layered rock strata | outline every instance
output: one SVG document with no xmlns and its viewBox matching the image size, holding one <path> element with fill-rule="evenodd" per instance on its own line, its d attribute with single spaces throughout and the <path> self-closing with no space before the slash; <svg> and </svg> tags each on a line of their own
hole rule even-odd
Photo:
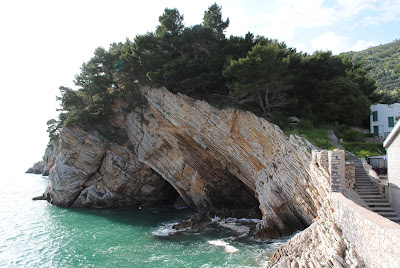
<svg viewBox="0 0 400 268">
<path fill-rule="evenodd" d="M 356 253 L 354 249 L 343 236 L 341 231 L 332 220 L 324 219 L 320 219 L 314 223 L 308 228 L 295 236 L 277 251 L 268 263 L 268 268 L 274 267 L 276 268 L 281 267 L 283 268 L 292 267 L 365 267 L 363 262 Z"/>
<path fill-rule="evenodd" d="M 50 172 L 50 169 L 55 165 L 56 159 L 58 152 L 58 142 L 53 142 L 53 144 L 47 147 L 44 154 L 43 159 L 44 163 L 45 163 L 42 176 L 48 176 Z"/>
<path fill-rule="evenodd" d="M 329 181 L 325 173 L 311 162 L 311 153 L 300 138 L 294 136 L 286 137 L 278 127 L 250 113 L 234 109 L 228 109 L 220 111 L 201 101 L 195 101 L 184 95 L 175 95 L 164 89 L 142 88 L 142 92 L 149 102 L 148 108 L 144 114 L 131 113 L 126 116 L 125 127 L 129 138 L 140 161 L 151 167 L 174 187 L 186 202 L 201 212 L 218 210 L 222 208 L 237 208 L 258 205 L 263 215 L 263 221 L 259 234 L 260 238 L 278 237 L 306 227 L 320 214 L 324 215 L 329 212 Z"/>
<path fill-rule="evenodd" d="M 110 145 L 100 139 L 96 132 L 85 132 L 78 128 L 64 128 L 61 134 L 54 167 L 50 171 L 50 181 L 44 197 L 56 205 L 75 206 L 106 207 L 112 205 L 130 205 L 150 201 L 170 200 L 173 192 L 171 185 L 185 201 L 185 203 L 201 212 L 248 209 L 261 211 L 262 219 L 258 234 L 259 238 L 278 237 L 308 227 L 317 216 L 323 217 L 332 212 L 328 197 L 330 188 L 327 172 L 312 161 L 310 150 L 301 139 L 295 136 L 286 137 L 278 127 L 250 113 L 234 109 L 219 110 L 202 101 L 196 101 L 184 95 L 174 94 L 163 88 L 155 89 L 144 87 L 140 89 L 148 102 L 148 106 L 127 114 L 122 112 L 121 103 L 114 107 L 115 116 L 110 122 L 126 132 L 130 143 L 125 146 Z"/>
<path fill-rule="evenodd" d="M 65 127 L 60 135 L 59 148 L 56 163 L 50 172 L 49 181 L 44 197 L 52 203 L 59 206 L 102 207 L 126 206 L 140 204 L 151 204 L 165 201 L 176 197 L 176 193 L 170 185 L 146 165 L 138 161 L 136 157 L 126 148 L 118 145 L 111 145 L 100 139 L 97 133 L 84 131 L 75 127 Z"/>
<path fill-rule="evenodd" d="M 122 146 L 105 141 L 96 131 L 85 131 L 77 127 L 64 127 L 60 135 L 59 143 L 47 150 L 44 158 L 49 175 L 49 184 L 42 198 L 60 206 L 112 207 L 172 202 L 180 199 L 179 205 L 186 204 L 207 215 L 248 211 L 253 215 L 262 215 L 262 222 L 258 225 L 257 237 L 262 238 L 280 237 L 308 227 L 304 232 L 298 234 L 277 252 L 269 265 L 273 267 L 323 267 L 362 266 L 361 262 L 334 222 L 331 192 L 330 170 L 328 166 L 328 152 L 322 152 L 311 155 L 311 147 L 296 136 L 286 137 L 278 127 L 250 113 L 234 109 L 218 110 L 201 101 L 195 101 L 184 95 L 174 94 L 163 88 L 155 89 L 144 87 L 140 90 L 149 104 L 130 113 L 125 112 L 126 104 L 122 101 L 116 103 L 109 123 L 123 130 L 129 140 Z M 345 195 L 357 200 L 352 189 L 342 189 Z M 196 223 L 195 219 L 187 219 L 186 224 Z"/>
</svg>

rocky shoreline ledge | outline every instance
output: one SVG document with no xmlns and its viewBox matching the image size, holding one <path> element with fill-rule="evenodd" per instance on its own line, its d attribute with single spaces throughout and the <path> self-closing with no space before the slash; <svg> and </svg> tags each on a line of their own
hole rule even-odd
<svg viewBox="0 0 400 268">
<path fill-rule="evenodd" d="M 44 199 L 58 206 L 99 208 L 124 206 L 181 203 L 196 210 L 201 214 L 177 224 L 176 229 L 205 225 L 228 211 L 246 211 L 249 219 L 259 214 L 255 235 L 259 239 L 277 238 L 292 234 L 299 230 L 305 230 L 293 238 L 277 252 L 270 262 L 268 267 L 363 267 L 363 261 L 355 252 L 352 244 L 347 241 L 335 223 L 331 198 L 332 188 L 332 171 L 328 164 L 328 153 L 311 154 L 312 147 L 297 136 L 286 137 L 278 127 L 250 113 L 234 109 L 219 110 L 202 101 L 196 101 L 184 95 L 171 93 L 164 88 L 140 87 L 141 92 L 148 102 L 147 108 L 138 108 L 133 112 L 126 112 L 126 105 L 122 100 L 113 107 L 113 115 L 109 123 L 124 132 L 128 138 L 122 146 L 105 140 L 96 131 L 77 126 L 64 127 L 57 144 L 47 150 L 44 158 L 45 170 L 49 170 L 49 183 L 44 195 L 35 199 Z M 353 189 L 346 189 L 346 193 L 351 197 Z"/>
</svg>

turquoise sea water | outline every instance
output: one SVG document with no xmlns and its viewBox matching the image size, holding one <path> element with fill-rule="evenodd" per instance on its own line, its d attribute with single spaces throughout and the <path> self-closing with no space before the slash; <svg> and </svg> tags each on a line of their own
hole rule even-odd
<svg viewBox="0 0 400 268">
<path fill-rule="evenodd" d="M 169 236 L 172 224 L 194 213 L 189 210 L 143 208 L 115 209 L 76 209 L 55 207 L 44 201 L 32 201 L 32 197 L 43 194 L 47 183 L 47 178 L 38 175 L 22 174 L 14 174 L 0 180 L 0 267 L 159 267 L 258 267 L 263 266 L 276 249 L 286 241 L 285 239 L 265 242 L 240 237 L 230 230 L 222 227 L 208 230 L 200 233 L 175 233 Z"/>
</svg>

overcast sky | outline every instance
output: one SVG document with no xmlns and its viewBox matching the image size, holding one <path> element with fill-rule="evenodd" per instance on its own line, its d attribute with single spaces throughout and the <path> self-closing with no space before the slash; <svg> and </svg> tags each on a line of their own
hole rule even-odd
<svg viewBox="0 0 400 268">
<path fill-rule="evenodd" d="M 55 99 L 60 85 L 73 86 L 72 82 L 82 63 L 90 59 L 96 47 L 102 46 L 106 48 L 113 42 L 123 42 L 127 38 L 133 39 L 136 35 L 155 30 L 158 23 L 158 18 L 166 7 L 177 8 L 184 17 L 185 26 L 189 26 L 201 23 L 204 11 L 216 1 L 199 0 L 195 1 L 181 0 L 172 1 L 156 0 L 139 1 L 115 0 L 111 1 L 91 0 L 46 1 L 42 0 L 2 0 L 0 4 L 0 74 L 1 82 L 0 113 L 1 124 L 0 141 L 2 170 L 6 169 L 24 171 L 32 164 L 42 157 L 47 142 L 46 121 L 57 116 L 55 110 L 57 106 Z M 312 53 L 316 50 L 331 50 L 335 54 L 351 50 L 358 51 L 371 46 L 387 43 L 400 38 L 400 0 L 325 0 L 283 0 L 279 1 L 233 0 L 221 0 L 216 2 L 221 6 L 224 18 L 230 17 L 230 24 L 226 35 L 244 35 L 249 31 L 256 35 L 262 35 L 283 41 L 300 51 Z"/>
</svg>

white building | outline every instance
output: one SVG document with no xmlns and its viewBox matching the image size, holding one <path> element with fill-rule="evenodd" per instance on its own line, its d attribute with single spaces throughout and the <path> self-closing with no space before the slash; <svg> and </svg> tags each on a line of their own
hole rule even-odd
<svg viewBox="0 0 400 268">
<path fill-rule="evenodd" d="M 371 133 L 382 138 L 386 138 L 392 130 L 397 121 L 396 118 L 400 116 L 400 103 L 396 103 L 392 104 L 377 104 L 370 107 L 371 111 L 370 122 L 370 129 Z"/>
<path fill-rule="evenodd" d="M 389 136 L 384 141 L 383 145 L 386 149 L 387 153 L 387 158 L 388 186 L 388 190 L 386 194 L 388 196 L 389 202 L 392 206 L 396 213 L 400 214 L 400 164 L 399 166 L 400 160 L 400 120 L 395 126 Z"/>
</svg>

